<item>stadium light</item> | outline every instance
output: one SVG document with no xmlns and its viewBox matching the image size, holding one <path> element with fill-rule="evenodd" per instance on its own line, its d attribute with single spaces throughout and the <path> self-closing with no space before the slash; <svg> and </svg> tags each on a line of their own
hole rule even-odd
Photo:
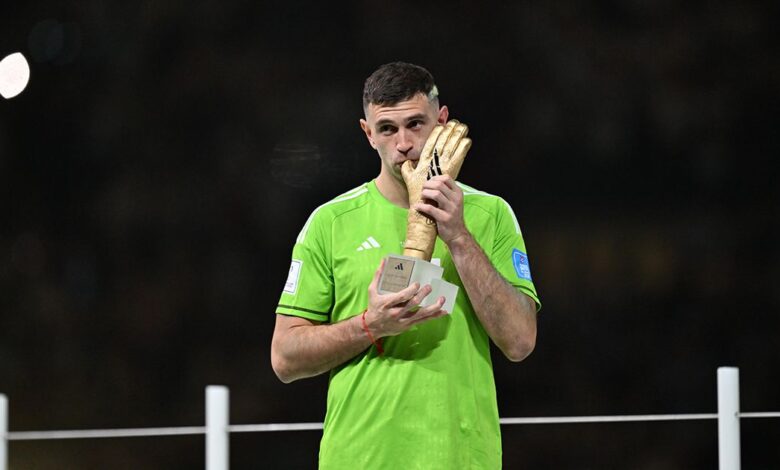
<svg viewBox="0 0 780 470">
<path fill-rule="evenodd" d="M 30 75 L 30 70 L 28 62 L 22 53 L 17 52 L 7 56 L 0 61 L 0 94 L 6 99 L 12 98 L 20 94 L 26 87 L 29 81 Z"/>
</svg>

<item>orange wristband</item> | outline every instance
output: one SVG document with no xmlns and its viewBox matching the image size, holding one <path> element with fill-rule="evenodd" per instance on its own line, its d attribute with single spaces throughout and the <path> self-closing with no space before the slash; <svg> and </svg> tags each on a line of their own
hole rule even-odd
<svg viewBox="0 0 780 470">
<path fill-rule="evenodd" d="M 365 310 L 361 316 L 362 323 L 362 327 L 365 332 L 370 340 L 374 345 L 377 350 L 379 356 L 383 355 L 384 351 L 382 345 L 382 339 L 375 340 L 368 327 L 366 321 L 365 316 L 368 310 Z"/>
</svg>

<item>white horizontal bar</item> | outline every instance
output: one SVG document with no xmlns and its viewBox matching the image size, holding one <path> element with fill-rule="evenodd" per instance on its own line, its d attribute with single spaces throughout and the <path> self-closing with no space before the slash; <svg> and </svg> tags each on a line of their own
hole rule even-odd
<svg viewBox="0 0 780 470">
<path fill-rule="evenodd" d="M 323 423 L 319 422 L 309 422 L 307 423 L 285 423 L 267 424 L 245 425 L 233 425 L 229 426 L 229 432 L 260 432 L 283 431 L 294 431 L 317 430 L 323 430 Z"/>
<path fill-rule="evenodd" d="M 596 416 L 562 417 L 513 418 L 500 418 L 500 424 L 558 424 L 581 423 L 598 423 L 621 422 L 663 421 L 686 420 L 694 420 L 717 419 L 717 414 L 712 413 L 710 414 L 684 414 L 662 415 L 635 415 L 613 416 Z"/>
<path fill-rule="evenodd" d="M 21 441 L 24 440 L 46 440 L 69 439 L 96 438 L 139 437 L 206 434 L 206 427 L 170 427 L 168 428 L 146 428 L 124 429 L 84 430 L 44 431 L 10 432 L 7 435 L 9 440 Z"/>
<path fill-rule="evenodd" d="M 741 412 L 739 415 L 740 418 L 780 418 L 780 412 Z"/>
<path fill-rule="evenodd" d="M 14 432 L 7 433 L 8 441 L 71 439 L 92 438 L 143 437 L 181 435 L 194 435 L 206 433 L 206 427 L 187 427 L 149 428 L 92 430 L 42 431 Z M 565 424 L 588 423 L 668 421 L 699 420 L 716 419 L 718 415 L 714 413 L 699 414 L 641 415 L 546 417 L 501 418 L 500 423 L 504 425 L 523 424 Z M 228 425 L 228 432 L 267 432 L 323 430 L 323 422 L 303 422 L 301 423 L 287 423 Z M 780 412 L 741 412 L 739 418 L 780 418 Z"/>
</svg>

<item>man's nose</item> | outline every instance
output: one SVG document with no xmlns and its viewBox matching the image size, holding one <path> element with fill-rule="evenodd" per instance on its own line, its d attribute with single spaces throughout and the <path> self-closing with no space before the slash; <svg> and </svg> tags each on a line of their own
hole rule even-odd
<svg viewBox="0 0 780 470">
<path fill-rule="evenodd" d="M 411 135 L 404 129 L 400 129 L 397 134 L 397 138 L 396 147 L 397 151 L 404 154 L 408 153 L 413 147 L 413 142 L 411 139 Z"/>
</svg>

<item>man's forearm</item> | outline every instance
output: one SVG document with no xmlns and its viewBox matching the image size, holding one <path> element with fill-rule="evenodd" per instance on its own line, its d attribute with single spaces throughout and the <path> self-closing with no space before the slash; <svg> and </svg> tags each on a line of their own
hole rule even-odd
<svg viewBox="0 0 780 470">
<path fill-rule="evenodd" d="M 273 367 L 280 380 L 286 383 L 303 378 L 315 376 L 329 371 L 335 367 L 351 359 L 366 349 L 371 343 L 361 325 L 361 318 L 357 316 L 332 324 L 324 324 L 320 325 L 304 324 L 294 325 L 284 329 L 284 333 L 274 337 L 272 344 L 272 361 Z M 283 318 L 276 321 L 290 321 Z"/>
<path fill-rule="evenodd" d="M 536 306 L 532 299 L 518 292 L 499 274 L 476 241 L 469 233 L 451 242 L 449 248 L 454 262 L 472 305 L 481 323 L 493 341 L 511 361 L 519 361 L 528 356 L 535 346 L 536 334 Z"/>
<path fill-rule="evenodd" d="M 378 286 L 384 262 L 381 262 L 368 289 L 369 302 L 365 313 L 333 324 L 319 325 L 303 318 L 281 315 L 277 315 L 271 350 L 272 365 L 278 377 L 286 383 L 302 378 L 314 376 L 330 370 L 353 358 L 368 348 L 372 342 L 381 338 L 400 334 L 417 324 L 443 316 L 443 297 L 427 307 L 418 308 L 423 299 L 430 293 L 430 286 L 420 287 L 417 282 L 398 292 L 386 294 L 378 293 Z"/>
</svg>

